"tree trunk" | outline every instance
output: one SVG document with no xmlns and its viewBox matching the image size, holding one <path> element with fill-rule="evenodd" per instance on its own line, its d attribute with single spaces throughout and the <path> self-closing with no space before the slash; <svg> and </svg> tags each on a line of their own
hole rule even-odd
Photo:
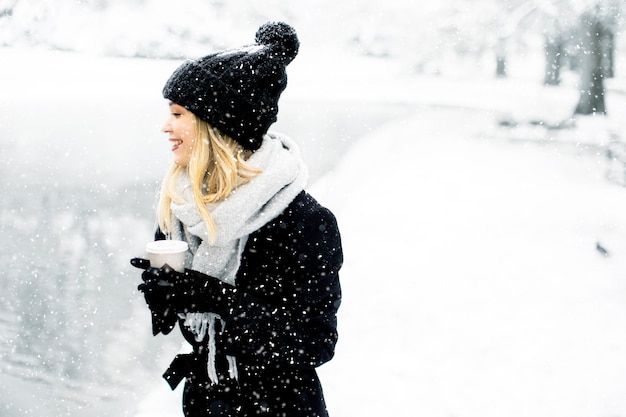
<svg viewBox="0 0 626 417">
<path fill-rule="evenodd" d="M 615 42 L 614 33 L 610 30 L 606 29 L 603 33 L 602 40 L 602 48 L 604 52 L 603 57 L 603 65 L 605 78 L 614 78 L 614 56 Z"/>
<path fill-rule="evenodd" d="M 603 67 L 602 32 L 602 25 L 594 15 L 587 15 L 582 18 L 581 39 L 582 52 L 581 57 L 581 67 L 580 98 L 574 114 L 584 115 L 597 114 L 606 114 L 605 101 L 604 77 L 605 71 Z"/>
<path fill-rule="evenodd" d="M 506 57 L 502 56 L 497 56 L 496 59 L 496 77 L 499 78 L 505 78 L 507 77 L 506 66 Z"/>
<path fill-rule="evenodd" d="M 9 18 L 12 16 L 13 12 L 13 8 L 11 7 L 6 7 L 4 8 L 0 8 L 0 18 L 8 17 Z"/>
<path fill-rule="evenodd" d="M 556 35 L 557 36 L 546 36 L 545 43 L 545 66 L 544 85 L 560 85 L 560 77 L 561 61 L 564 49 L 564 44 L 560 36 Z"/>
<path fill-rule="evenodd" d="M 507 78 L 506 59 L 506 39 L 500 38 L 497 41 L 495 50 L 496 58 L 496 78 Z"/>
</svg>

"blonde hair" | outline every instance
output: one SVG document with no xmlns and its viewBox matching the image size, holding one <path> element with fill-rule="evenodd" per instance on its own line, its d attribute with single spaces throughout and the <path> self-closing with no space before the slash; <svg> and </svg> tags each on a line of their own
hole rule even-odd
<svg viewBox="0 0 626 417">
<path fill-rule="evenodd" d="M 165 176 L 162 186 L 157 211 L 158 224 L 162 232 L 167 233 L 172 231 L 172 214 L 170 206 L 172 202 L 180 204 L 186 202 L 176 191 L 175 186 L 177 177 L 186 169 L 190 179 L 193 201 L 201 217 L 206 224 L 210 243 L 214 243 L 218 232 L 217 227 L 207 207 L 207 203 L 215 203 L 228 197 L 233 190 L 261 173 L 261 170 L 249 166 L 246 162 L 250 152 L 246 150 L 237 142 L 203 120 L 194 115 L 196 130 L 195 141 L 187 167 L 183 167 L 174 163 Z"/>
</svg>

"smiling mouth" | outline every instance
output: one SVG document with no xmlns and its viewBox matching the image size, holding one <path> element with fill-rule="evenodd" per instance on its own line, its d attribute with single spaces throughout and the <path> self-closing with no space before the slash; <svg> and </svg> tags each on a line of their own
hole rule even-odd
<svg viewBox="0 0 626 417">
<path fill-rule="evenodd" d="M 173 144 L 172 150 L 174 150 L 178 149 L 183 142 L 182 140 L 170 139 L 170 140 Z"/>
</svg>

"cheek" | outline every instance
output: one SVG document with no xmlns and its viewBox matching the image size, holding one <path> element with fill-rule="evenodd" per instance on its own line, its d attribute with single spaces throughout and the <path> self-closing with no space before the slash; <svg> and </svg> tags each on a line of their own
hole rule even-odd
<svg viewBox="0 0 626 417">
<path fill-rule="evenodd" d="M 174 120 L 171 124 L 172 130 L 178 138 L 184 139 L 190 137 L 192 131 L 194 131 L 190 128 L 189 124 L 184 122 L 180 120 Z"/>
<path fill-rule="evenodd" d="M 183 145 L 184 147 L 184 151 L 185 155 L 190 156 L 192 153 L 194 148 L 195 140 L 193 139 L 186 139 Z"/>
<path fill-rule="evenodd" d="M 196 126 L 191 123 L 181 123 L 180 127 L 181 137 L 184 139 L 189 140 L 193 140 L 193 139 L 195 135 L 195 127 Z"/>
<path fill-rule="evenodd" d="M 192 131 L 188 126 L 184 126 L 181 130 L 181 136 L 186 139 L 190 140 L 192 137 Z"/>
</svg>

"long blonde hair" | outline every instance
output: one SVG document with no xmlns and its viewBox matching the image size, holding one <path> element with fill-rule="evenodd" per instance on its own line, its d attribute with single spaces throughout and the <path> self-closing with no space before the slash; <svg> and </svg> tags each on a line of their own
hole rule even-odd
<svg viewBox="0 0 626 417">
<path fill-rule="evenodd" d="M 207 203 L 214 203 L 227 198 L 234 189 L 258 175 L 262 171 L 248 165 L 246 161 L 250 151 L 246 151 L 240 144 L 205 121 L 194 115 L 196 129 L 195 142 L 193 146 L 189 164 L 185 168 L 174 163 L 165 176 L 162 186 L 157 211 L 158 224 L 162 232 L 167 233 L 171 231 L 172 225 L 172 214 L 170 206 L 172 202 L 180 204 L 184 202 L 183 198 L 177 194 L 175 187 L 177 177 L 186 169 L 190 180 L 194 203 L 201 217 L 206 224 L 210 242 L 214 242 L 218 232 L 217 227 L 207 207 Z"/>
</svg>

